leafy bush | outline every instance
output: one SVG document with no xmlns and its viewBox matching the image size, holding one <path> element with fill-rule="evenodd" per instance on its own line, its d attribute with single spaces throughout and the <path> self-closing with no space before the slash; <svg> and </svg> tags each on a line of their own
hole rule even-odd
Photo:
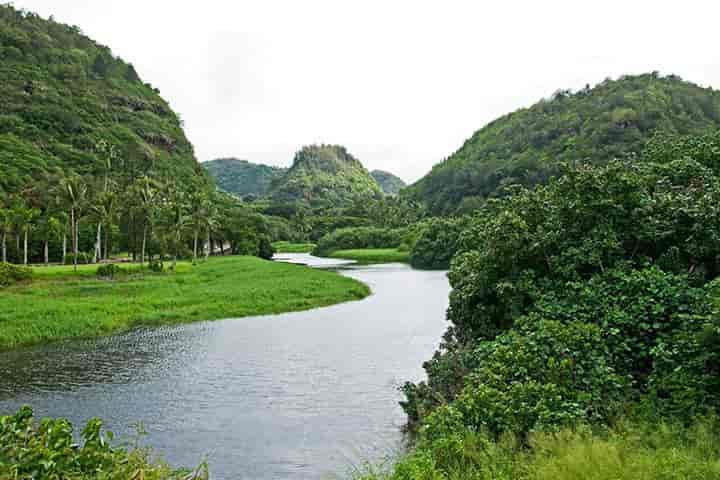
<svg viewBox="0 0 720 480">
<path fill-rule="evenodd" d="M 453 403 L 439 408 L 427 418 L 424 434 L 431 439 L 450 434 L 458 429 L 483 430 L 495 435 L 507 432 L 523 435 L 535 430 L 545 430 L 587 422 L 603 422 L 613 417 L 623 404 L 627 390 L 627 378 L 617 373 L 612 366 L 600 327 L 577 321 L 565 323 L 559 321 L 527 317 L 518 321 L 516 328 L 500 336 L 496 340 L 483 342 L 475 347 L 474 356 L 477 367 L 465 380 L 465 386 Z"/>
<path fill-rule="evenodd" d="M 462 232 L 469 223 L 469 219 L 465 217 L 445 219 L 439 218 L 431 220 L 425 223 L 412 247 L 410 259 L 411 265 L 416 268 L 437 269 L 446 269 L 450 267 L 450 263 L 458 249 L 459 241 Z"/>
<path fill-rule="evenodd" d="M 122 269 L 119 265 L 113 264 L 103 264 L 97 268 L 96 274 L 98 278 L 102 278 L 113 279 L 117 275 L 123 273 Z"/>
<path fill-rule="evenodd" d="M 420 423 L 438 406 L 451 402 L 443 409 L 463 412 L 462 420 L 491 430 L 520 432 L 535 425 L 564 424 L 563 416 L 581 421 L 588 406 L 573 395 L 582 393 L 583 385 L 574 385 L 562 393 L 545 381 L 529 377 L 526 381 L 508 380 L 516 390 L 510 395 L 475 380 L 491 364 L 478 345 L 499 346 L 528 322 L 546 325 L 549 320 L 568 325 L 578 322 L 600 328 L 599 346 L 605 353 L 598 356 L 630 390 L 627 401 L 643 403 L 651 414 L 691 417 L 715 408 L 719 384 L 712 372 L 720 372 L 720 353 L 710 346 L 719 337 L 711 297 L 703 286 L 720 274 L 720 211 L 713 206 L 720 202 L 720 184 L 714 170 L 720 149 L 715 147 L 715 156 L 703 155 L 700 162 L 685 154 L 661 164 L 650 161 L 658 155 L 651 149 L 641 164 L 615 161 L 597 169 L 584 166 L 569 168 L 564 176 L 534 190 L 519 188 L 513 197 L 489 202 L 470 222 L 460 239 L 460 253 L 453 262 L 449 276 L 452 287 L 448 315 L 451 325 L 437 354 L 424 365 L 428 381 L 403 387 L 407 397 L 403 405 L 413 423 Z M 499 413 L 509 404 L 521 412 L 508 424 Z M 528 413 L 512 402 L 522 398 L 541 410 Z M 499 364 L 486 378 L 501 377 Z M 530 364 L 514 365 L 527 372 Z M 463 411 L 461 405 L 481 405 Z M 714 145 L 720 148 L 720 135 Z"/>
<path fill-rule="evenodd" d="M 326 255 L 336 250 L 344 250 L 370 248 L 397 248 L 401 244 L 405 230 L 403 229 L 388 229 L 373 227 L 356 227 L 339 229 L 322 237 L 318 242 L 312 254 L 321 256 Z"/>
<path fill-rule="evenodd" d="M 32 270 L 29 268 L 15 265 L 8 263 L 0 262 L 0 287 L 6 287 L 14 284 L 18 282 L 29 280 L 32 276 Z"/>
<path fill-rule="evenodd" d="M 98 419 L 90 420 L 81 433 L 82 443 L 77 447 L 73 432 L 73 426 L 65 419 L 44 419 L 38 424 L 33 417 L 33 411 L 28 407 L 23 407 L 15 415 L 0 417 L 0 478 L 51 480 L 55 479 L 122 480 L 141 478 L 158 480 L 185 479 L 208 479 L 206 469 L 199 469 L 193 473 L 187 470 L 176 470 L 161 462 L 152 462 L 150 452 L 143 449 L 128 450 L 112 445 L 113 436 L 111 432 L 102 433 L 102 422 Z"/>
<path fill-rule="evenodd" d="M 149 270 L 155 273 L 162 273 L 164 270 L 164 262 L 161 260 L 151 259 L 148 264 L 148 266 Z"/>
</svg>

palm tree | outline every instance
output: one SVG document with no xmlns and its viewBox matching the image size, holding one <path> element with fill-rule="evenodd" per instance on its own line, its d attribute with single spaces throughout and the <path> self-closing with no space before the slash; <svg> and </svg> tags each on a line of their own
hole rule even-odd
<svg viewBox="0 0 720 480">
<path fill-rule="evenodd" d="M 39 210 L 32 208 L 23 206 L 18 209 L 18 217 L 19 223 L 23 236 L 23 264 L 28 265 L 28 241 L 29 233 L 33 226 L 33 225 L 39 214 Z"/>
<path fill-rule="evenodd" d="M 11 232 L 13 223 L 12 220 L 12 213 L 10 209 L 7 205 L 7 200 L 6 200 L 0 204 L 0 240 L 2 252 L 2 262 L 7 264 L 7 235 Z"/>
<path fill-rule="evenodd" d="M 153 223 L 154 211 L 157 207 L 158 194 L 157 185 L 153 180 L 146 176 L 142 176 L 135 184 L 131 192 L 131 197 L 136 201 L 134 210 L 140 215 L 143 222 L 142 244 L 141 251 L 141 265 L 144 265 L 145 261 L 148 232 Z"/>
<path fill-rule="evenodd" d="M 69 211 L 70 216 L 71 238 L 74 257 L 73 261 L 74 269 L 77 270 L 78 252 L 79 244 L 78 240 L 79 221 L 82 210 L 86 203 L 88 190 L 87 185 L 79 175 L 75 174 L 71 174 L 61 178 L 57 190 L 58 202 L 66 207 Z"/>
</svg>

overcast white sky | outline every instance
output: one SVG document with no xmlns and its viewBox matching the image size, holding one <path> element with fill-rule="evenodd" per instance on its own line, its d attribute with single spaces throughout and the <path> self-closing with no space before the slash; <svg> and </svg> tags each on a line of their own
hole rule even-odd
<svg viewBox="0 0 720 480">
<path fill-rule="evenodd" d="M 577 88 L 623 74 L 657 70 L 678 75 L 702 85 L 720 88 L 720 50 L 717 45 L 720 2 L 710 0 L 498 1 L 290 0 L 223 1 L 146 0 L 15 0 L 14 5 L 79 26 L 87 34 L 135 65 L 142 78 L 156 86 L 185 121 L 186 131 L 201 162 L 226 155 L 287 167 L 294 153 L 301 145 L 317 142 L 345 144 L 369 169 L 384 168 L 412 182 L 458 148 L 478 128 L 500 115 L 531 104 L 561 88 Z"/>
</svg>

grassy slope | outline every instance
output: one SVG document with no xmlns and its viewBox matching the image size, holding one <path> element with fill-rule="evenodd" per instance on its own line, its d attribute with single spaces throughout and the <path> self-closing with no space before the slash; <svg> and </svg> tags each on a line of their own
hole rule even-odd
<svg viewBox="0 0 720 480">
<path fill-rule="evenodd" d="M 96 280 L 93 275 L 94 267 L 84 267 L 74 276 L 70 267 L 37 268 L 33 284 L 13 287 L 0 292 L 0 349 L 66 338 L 96 336 L 127 330 L 135 326 L 176 323 L 277 313 L 307 309 L 363 298 L 369 294 L 369 289 L 361 283 L 333 272 L 314 270 L 302 266 L 269 262 L 252 257 L 225 257 L 212 259 L 207 263 L 194 267 L 188 264 L 180 264 L 178 273 L 134 275 L 115 281 Z"/>
<path fill-rule="evenodd" d="M 353 260 L 362 263 L 379 263 L 402 262 L 409 262 L 409 252 L 403 252 L 396 249 L 389 248 L 387 249 L 358 249 L 338 250 L 327 255 L 332 258 L 339 258 Z"/>
<path fill-rule="evenodd" d="M 313 243 L 294 243 L 286 241 L 279 241 L 272 244 L 275 249 L 277 253 L 310 253 L 317 245 Z"/>
</svg>

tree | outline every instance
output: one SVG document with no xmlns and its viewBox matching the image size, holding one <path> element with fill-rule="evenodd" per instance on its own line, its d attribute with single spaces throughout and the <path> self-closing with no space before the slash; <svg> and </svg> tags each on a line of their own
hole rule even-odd
<svg viewBox="0 0 720 480">
<path fill-rule="evenodd" d="M 147 176 L 143 176 L 134 184 L 131 192 L 131 196 L 136 203 L 134 208 L 135 214 L 142 220 L 142 238 L 141 255 L 140 262 L 142 266 L 145 262 L 148 232 L 152 227 L 155 209 L 158 198 L 157 184 Z"/>
<path fill-rule="evenodd" d="M 11 211 L 7 203 L 7 199 L 4 200 L 0 199 L 0 240 L 2 252 L 2 262 L 7 264 L 7 236 L 12 230 L 12 216 Z"/>
<path fill-rule="evenodd" d="M 74 269 L 77 270 L 79 242 L 78 234 L 80 217 L 83 209 L 87 201 L 88 188 L 83 178 L 76 174 L 72 173 L 61 178 L 57 188 L 57 202 L 69 210 L 70 221 L 71 239 L 73 251 L 73 261 Z"/>
</svg>

